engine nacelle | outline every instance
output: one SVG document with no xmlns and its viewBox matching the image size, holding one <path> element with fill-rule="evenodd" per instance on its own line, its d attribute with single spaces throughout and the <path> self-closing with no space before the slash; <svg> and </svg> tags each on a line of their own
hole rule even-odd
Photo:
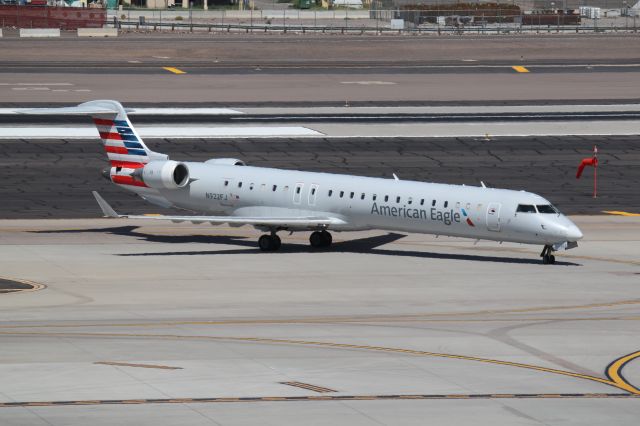
<svg viewBox="0 0 640 426">
<path fill-rule="evenodd" d="M 136 170 L 133 176 L 140 179 L 148 186 L 155 189 L 177 189 L 187 186 L 189 182 L 189 172 L 188 168 L 185 164 L 171 160 L 166 161 L 153 161 L 146 164 L 143 168 Z"/>
<path fill-rule="evenodd" d="M 238 166 L 246 166 L 245 162 L 241 160 L 232 158 L 219 158 L 217 159 L 211 159 L 206 161 L 205 163 L 208 164 L 229 165 Z"/>
</svg>

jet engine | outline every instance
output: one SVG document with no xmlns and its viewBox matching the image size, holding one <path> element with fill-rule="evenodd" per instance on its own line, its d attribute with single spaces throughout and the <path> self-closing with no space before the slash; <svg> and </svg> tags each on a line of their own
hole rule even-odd
<svg viewBox="0 0 640 426">
<path fill-rule="evenodd" d="M 232 158 L 219 158 L 217 159 L 211 159 L 206 161 L 205 163 L 208 164 L 224 165 L 241 166 L 246 166 L 245 162 L 241 160 Z"/>
<path fill-rule="evenodd" d="M 187 166 L 183 163 L 178 162 L 171 160 L 166 161 L 153 161 L 148 163 L 142 168 L 135 171 L 132 176 L 143 181 L 148 186 L 155 189 L 177 189 L 187 186 L 189 182 L 189 171 Z"/>
</svg>

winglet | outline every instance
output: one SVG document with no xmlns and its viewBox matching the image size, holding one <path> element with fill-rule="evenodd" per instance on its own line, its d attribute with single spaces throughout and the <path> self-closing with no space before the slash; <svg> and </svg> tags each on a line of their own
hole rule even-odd
<svg viewBox="0 0 640 426">
<path fill-rule="evenodd" d="M 94 196 L 105 217 L 118 218 L 120 217 L 110 205 L 101 197 L 97 191 L 91 191 Z"/>
</svg>

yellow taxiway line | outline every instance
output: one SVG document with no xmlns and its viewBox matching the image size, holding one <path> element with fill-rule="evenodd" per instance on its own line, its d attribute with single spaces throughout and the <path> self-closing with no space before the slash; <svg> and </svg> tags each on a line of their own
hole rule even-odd
<svg viewBox="0 0 640 426">
<path fill-rule="evenodd" d="M 173 67 L 163 67 L 163 69 L 173 73 L 176 74 L 186 74 L 186 72 L 177 68 Z"/>
<path fill-rule="evenodd" d="M 602 212 L 608 214 L 612 215 L 616 215 L 628 217 L 640 217 L 640 213 L 633 213 L 622 211 L 604 211 Z"/>
<path fill-rule="evenodd" d="M 528 73 L 530 72 L 526 67 L 522 66 L 513 66 L 512 69 L 519 73 Z"/>
</svg>

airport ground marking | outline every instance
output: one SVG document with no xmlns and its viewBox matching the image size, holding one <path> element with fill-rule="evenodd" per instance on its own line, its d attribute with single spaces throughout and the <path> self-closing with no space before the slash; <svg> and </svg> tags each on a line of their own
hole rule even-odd
<svg viewBox="0 0 640 426">
<path fill-rule="evenodd" d="M 627 363 L 640 356 L 640 351 L 625 356 L 614 361 L 606 370 L 607 378 L 600 377 L 568 371 L 522 363 L 463 355 L 442 353 L 409 349 L 319 341 L 252 337 L 189 335 L 145 334 L 135 333 L 99 333 L 77 332 L 20 332 L 0 331 L 0 335 L 39 336 L 46 337 L 65 337 L 70 338 L 77 337 L 144 338 L 170 340 L 179 340 L 245 342 L 251 342 L 269 344 L 278 344 L 361 350 L 389 353 L 398 353 L 419 356 L 462 360 L 515 367 L 559 375 L 596 382 L 617 388 L 634 395 L 640 395 L 640 390 L 627 381 L 619 372 Z"/>
<path fill-rule="evenodd" d="M 180 75 L 181 74 L 186 74 L 186 72 L 182 70 L 175 67 L 163 67 L 163 69 L 172 73 Z"/>
<path fill-rule="evenodd" d="M 400 400 L 433 400 L 456 399 L 468 400 L 475 399 L 601 399 L 608 398 L 631 399 L 640 398 L 640 396 L 627 393 L 566 393 L 548 394 L 539 393 L 535 394 L 414 394 L 348 395 L 275 396 L 255 397 L 231 397 L 140 399 L 106 400 L 84 400 L 0 402 L 0 408 L 23 407 L 79 406 L 84 405 L 132 405 L 155 404 L 180 404 L 203 403 L 236 403 L 269 402 L 340 401 Z"/>
<path fill-rule="evenodd" d="M 616 215 L 628 217 L 640 217 L 640 213 L 634 213 L 622 211 L 604 211 L 602 212 L 611 215 Z"/>
<path fill-rule="evenodd" d="M 640 357 L 640 351 L 637 351 L 614 360 L 607 368 L 606 371 L 606 376 L 613 382 L 617 383 L 620 388 L 626 390 L 631 393 L 636 394 L 640 394 L 640 389 L 630 384 L 626 378 L 622 374 L 622 369 L 630 362 L 635 359 Z"/>
<path fill-rule="evenodd" d="M 132 363 L 119 362 L 103 361 L 95 362 L 93 364 L 100 365 L 104 365 L 120 367 L 132 367 L 143 368 L 158 369 L 175 370 L 182 369 L 182 367 L 178 367 L 161 365 L 148 364 Z"/>
<path fill-rule="evenodd" d="M 314 385 L 306 383 L 294 381 L 290 381 L 286 382 L 280 382 L 280 384 L 288 385 L 289 386 L 301 388 L 313 391 L 319 393 L 333 393 L 338 391 L 328 388 Z"/>
<path fill-rule="evenodd" d="M 530 72 L 526 67 L 522 66 L 513 66 L 512 69 L 519 73 L 528 73 Z"/>
</svg>

